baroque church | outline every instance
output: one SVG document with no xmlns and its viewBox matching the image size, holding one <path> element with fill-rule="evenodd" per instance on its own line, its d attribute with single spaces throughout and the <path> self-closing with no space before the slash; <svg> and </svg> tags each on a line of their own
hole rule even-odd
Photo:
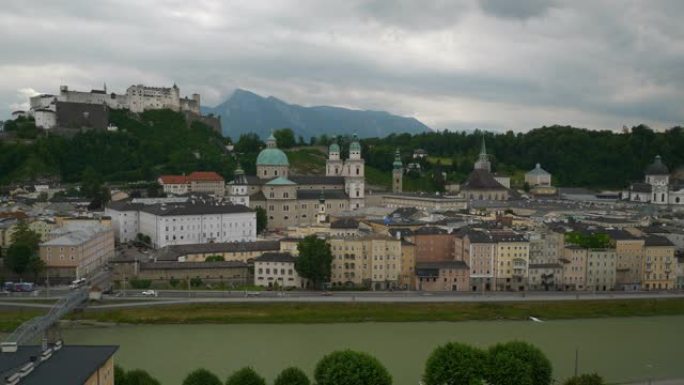
<svg viewBox="0 0 684 385">
<path fill-rule="evenodd" d="M 645 177 L 644 182 L 634 183 L 623 194 L 624 199 L 634 202 L 639 202 L 663 205 L 684 205 L 684 181 L 675 180 L 671 177 L 669 169 L 662 161 L 661 156 L 656 156 L 654 162 L 645 169 Z"/>
<path fill-rule="evenodd" d="M 361 155 L 361 146 L 355 133 L 349 148 L 349 158 L 342 160 L 340 146 L 336 143 L 329 145 L 325 176 L 299 176 L 290 174 L 290 165 L 286 154 L 278 148 L 275 137 L 271 135 L 266 142 L 267 146 L 258 155 L 256 162 L 256 175 L 248 176 L 239 166 L 235 171 L 235 179 L 229 183 L 229 198 L 232 203 L 245 205 L 251 208 L 261 207 L 266 210 L 269 229 L 282 229 L 290 226 L 314 224 L 325 220 L 328 215 L 361 208 L 365 206 L 365 192 L 364 160 Z"/>
</svg>

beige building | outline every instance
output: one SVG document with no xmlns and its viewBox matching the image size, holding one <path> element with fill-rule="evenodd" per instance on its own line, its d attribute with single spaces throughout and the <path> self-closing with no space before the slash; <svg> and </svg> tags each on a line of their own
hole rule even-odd
<svg viewBox="0 0 684 385">
<path fill-rule="evenodd" d="M 415 289 L 415 277 L 416 255 L 416 248 L 414 244 L 405 240 L 401 242 L 401 274 L 399 280 L 399 285 L 401 289 Z"/>
<path fill-rule="evenodd" d="M 644 250 L 644 257 L 642 271 L 642 288 L 646 290 L 669 290 L 674 289 L 677 281 L 676 272 L 677 261 L 675 257 L 675 245 L 665 237 L 650 235 L 645 239 Z"/>
<path fill-rule="evenodd" d="M 277 253 L 265 253 L 254 260 L 254 285 L 271 288 L 302 288 L 302 282 L 295 268 L 295 263 L 296 259 L 291 254 L 279 252 Z"/>
<path fill-rule="evenodd" d="M 615 249 L 589 249 L 587 255 L 586 280 L 585 282 L 586 290 L 595 291 L 609 291 L 615 289 L 616 281 L 616 263 L 617 257 Z"/>
<path fill-rule="evenodd" d="M 402 271 L 402 248 L 400 240 L 386 236 L 378 235 L 370 235 L 361 237 L 345 238 L 333 238 L 328 241 L 333 255 L 331 278 L 331 284 L 335 287 L 353 286 L 370 288 L 374 290 L 380 290 L 398 287 L 400 275 Z"/>
<path fill-rule="evenodd" d="M 215 172 L 205 171 L 196 171 L 187 175 L 163 175 L 159 177 L 157 181 L 162 187 L 164 193 L 168 194 L 179 195 L 191 193 L 203 193 L 218 196 L 224 196 L 225 192 L 225 179 Z"/>
<path fill-rule="evenodd" d="M 116 259 L 111 261 L 113 268 L 113 280 L 121 287 L 131 288 L 130 283 L 132 279 L 147 280 L 152 281 L 153 286 L 157 284 L 167 285 L 175 281 L 179 288 L 186 287 L 194 279 L 200 279 L 202 284 L 216 285 L 221 284 L 231 287 L 237 287 L 252 284 L 252 277 L 247 263 L 239 261 L 195 262 L 160 261 L 154 262 L 142 262 L 134 260 L 124 260 Z"/>
<path fill-rule="evenodd" d="M 57 226 L 55 222 L 50 221 L 41 219 L 36 219 L 38 220 L 31 221 L 28 226 L 30 230 L 35 232 L 40 235 L 40 241 L 46 241 L 49 239 L 49 235 Z"/>
<path fill-rule="evenodd" d="M 586 269 L 588 253 L 588 249 L 573 245 L 566 245 L 563 250 L 563 254 L 561 261 L 563 264 L 563 289 L 578 291 L 585 290 L 586 282 Z"/>
<path fill-rule="evenodd" d="M 616 255 L 616 288 L 620 290 L 637 290 L 641 287 L 642 271 L 642 266 L 644 258 L 644 239 L 637 237 L 625 230 L 608 230 L 608 234 L 611 240 L 611 246 L 615 249 Z"/>
<path fill-rule="evenodd" d="M 416 285 L 417 290 L 426 291 L 468 291 L 470 286 L 468 273 L 469 271 L 468 266 L 462 261 L 440 261 L 436 262 L 418 262 L 416 265 Z"/>
<path fill-rule="evenodd" d="M 57 280 L 66 281 L 89 276 L 95 273 L 110 259 L 114 256 L 114 233 L 113 228 L 99 225 L 92 226 L 69 226 L 53 231 L 51 240 L 41 243 L 39 252 L 41 259 L 45 262 L 48 275 L 52 283 Z"/>
</svg>

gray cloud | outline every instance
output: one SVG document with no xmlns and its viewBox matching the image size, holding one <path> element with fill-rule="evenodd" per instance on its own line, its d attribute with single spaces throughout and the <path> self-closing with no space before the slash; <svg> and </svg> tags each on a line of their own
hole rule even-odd
<svg viewBox="0 0 684 385">
<path fill-rule="evenodd" d="M 488 0 L 430 1 L 386 0 L 332 2 L 283 0 L 275 2 L 175 1 L 33 1 L 5 0 L 0 17 L 0 119 L 26 100 L 27 91 L 56 92 L 61 83 L 80 89 L 99 88 L 105 81 L 110 90 L 122 91 L 132 83 L 179 84 L 183 93 L 201 92 L 205 104 L 219 104 L 236 86 L 304 105 L 326 104 L 382 110 L 416 117 L 436 128 L 485 128 L 522 130 L 549 124 L 571 124 L 600 129 L 613 129 L 643 122 L 659 128 L 682 124 L 684 113 L 680 106 L 684 96 L 684 29 L 677 16 L 684 11 L 681 1 L 498 1 Z"/>
</svg>

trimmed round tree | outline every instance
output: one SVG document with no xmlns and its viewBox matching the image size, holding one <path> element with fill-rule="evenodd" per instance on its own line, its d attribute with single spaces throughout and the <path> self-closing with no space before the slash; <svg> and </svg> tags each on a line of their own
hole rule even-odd
<svg viewBox="0 0 684 385">
<path fill-rule="evenodd" d="M 114 365 L 114 385 L 124 385 L 128 382 L 126 382 L 125 374 L 126 374 L 124 369 L 118 365 Z"/>
<path fill-rule="evenodd" d="M 532 371 L 528 363 L 516 357 L 510 351 L 496 351 L 490 353 L 488 357 L 488 364 L 485 378 L 488 384 L 493 385 L 534 385 Z"/>
<path fill-rule="evenodd" d="M 195 370 L 186 376 L 182 384 L 183 385 L 222 385 L 221 380 L 215 374 L 204 368 L 200 368 Z"/>
<path fill-rule="evenodd" d="M 238 370 L 229 376 L 226 382 L 226 385 L 266 385 L 265 379 L 258 374 L 253 368 L 249 367 L 245 367 Z"/>
<path fill-rule="evenodd" d="M 528 366 L 531 377 L 532 385 L 548 385 L 552 383 L 552 366 L 550 361 L 540 349 L 528 343 L 520 341 L 513 341 L 508 343 L 498 344 L 489 349 L 489 355 L 495 355 L 501 352 L 506 353 L 525 363 Z"/>
<path fill-rule="evenodd" d="M 365 353 L 348 350 L 332 352 L 323 357 L 316 366 L 314 373 L 314 378 L 317 385 L 391 385 L 392 381 L 391 376 L 383 365 L 374 357 Z"/>
<path fill-rule="evenodd" d="M 274 385 L 310 385 L 310 382 L 306 374 L 300 369 L 296 367 L 290 367 L 285 369 L 279 374 L 274 383 Z"/>
<path fill-rule="evenodd" d="M 137 369 L 126 372 L 125 379 L 125 385 L 161 385 L 160 382 L 151 376 L 145 370 Z"/>
<path fill-rule="evenodd" d="M 487 354 L 484 351 L 462 343 L 449 343 L 438 347 L 431 354 L 426 363 L 423 378 L 424 385 L 452 385 L 463 384 L 468 385 L 481 384 L 485 375 Z"/>
<path fill-rule="evenodd" d="M 605 383 L 602 377 L 597 374 L 584 374 L 572 377 L 565 382 L 564 385 L 604 385 Z"/>
</svg>

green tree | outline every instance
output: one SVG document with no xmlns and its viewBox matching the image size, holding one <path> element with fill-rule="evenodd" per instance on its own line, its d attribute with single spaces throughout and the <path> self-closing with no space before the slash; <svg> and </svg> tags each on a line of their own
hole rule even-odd
<svg viewBox="0 0 684 385">
<path fill-rule="evenodd" d="M 283 370 L 278 376 L 275 380 L 274 385 L 310 385 L 310 381 L 305 373 L 300 369 L 296 367 L 290 367 Z"/>
<path fill-rule="evenodd" d="M 169 284 L 172 288 L 176 288 L 179 284 L 181 282 L 177 279 L 173 277 L 169 280 Z"/>
<path fill-rule="evenodd" d="M 118 365 L 114 365 L 114 385 L 125 385 L 127 384 L 126 380 L 125 375 L 126 374 L 124 369 Z"/>
<path fill-rule="evenodd" d="M 485 374 L 487 357 L 484 351 L 461 343 L 448 343 L 435 349 L 427 360 L 423 377 L 423 382 L 427 385 L 459 384 L 472 385 L 477 385 L 482 384 Z"/>
<path fill-rule="evenodd" d="M 13 243 L 7 250 L 4 260 L 4 266 L 20 276 L 22 276 L 29 268 L 30 262 L 34 253 L 29 246 L 19 243 Z"/>
<path fill-rule="evenodd" d="M 36 255 L 32 255 L 28 262 L 27 268 L 27 272 L 29 272 L 33 277 L 34 281 L 38 281 L 39 276 L 46 270 L 46 265 L 44 261 L 40 257 Z"/>
<path fill-rule="evenodd" d="M 374 357 L 368 354 L 349 350 L 344 350 L 331 353 L 323 357 L 317 364 L 314 371 L 314 378 L 317 385 L 391 385 L 392 379 L 385 367 Z"/>
<path fill-rule="evenodd" d="M 33 252 L 37 252 L 39 247 L 40 239 L 40 235 L 34 231 L 29 228 L 28 224 L 24 221 L 20 221 L 17 225 L 11 237 L 12 244 L 17 244 L 24 245 L 30 248 Z"/>
<path fill-rule="evenodd" d="M 516 382 L 509 382 L 511 378 L 516 377 L 519 384 L 528 383 L 531 385 L 549 385 L 552 381 L 552 367 L 550 362 L 541 350 L 534 346 L 528 343 L 520 341 L 515 341 L 496 345 L 489 349 L 489 355 L 488 380 L 492 385 L 515 384 Z M 524 365 L 524 369 L 519 368 L 520 364 Z"/>
<path fill-rule="evenodd" d="M 226 385 L 266 385 L 265 379 L 258 374 L 252 367 L 246 367 L 238 370 L 229 376 L 226 382 Z"/>
<path fill-rule="evenodd" d="M 148 197 L 152 198 L 153 197 L 159 197 L 163 196 L 163 191 L 162 187 L 159 183 L 155 181 L 148 186 L 146 190 L 147 196 Z"/>
<path fill-rule="evenodd" d="M 584 374 L 572 377 L 567 380 L 563 385 L 604 385 L 605 383 L 602 377 L 597 374 Z"/>
<path fill-rule="evenodd" d="M 205 258 L 205 262 L 216 262 L 225 261 L 225 260 L 224 256 L 220 255 L 210 255 Z"/>
<path fill-rule="evenodd" d="M 279 129 L 275 131 L 273 135 L 276 139 L 278 147 L 284 149 L 293 148 L 296 144 L 295 136 L 293 130 L 289 128 L 282 128 L 284 129 Z"/>
<path fill-rule="evenodd" d="M 218 377 L 213 373 L 206 369 L 201 368 L 195 370 L 186 376 L 181 385 L 222 385 L 222 383 Z"/>
<path fill-rule="evenodd" d="M 247 134 L 242 134 L 239 138 L 237 142 L 234 147 L 234 151 L 241 154 L 255 154 L 259 152 L 263 148 L 264 144 L 260 139 L 258 135 L 253 133 Z"/>
<path fill-rule="evenodd" d="M 151 280 L 147 279 L 140 279 L 134 278 L 129 281 L 129 282 L 132 288 L 137 289 L 149 289 L 151 286 Z"/>
<path fill-rule="evenodd" d="M 267 213 L 265 209 L 262 207 L 257 207 L 256 210 L 257 234 L 262 234 L 267 227 L 268 221 Z"/>
<path fill-rule="evenodd" d="M 125 385 L 161 385 L 159 381 L 151 376 L 145 371 L 140 369 L 137 369 L 126 372 L 125 377 Z"/>
<path fill-rule="evenodd" d="M 190 283 L 191 287 L 196 287 L 194 288 L 200 287 L 203 283 L 202 279 L 198 277 L 195 277 L 190 279 Z"/>
<path fill-rule="evenodd" d="M 332 255 L 329 244 L 324 240 L 319 238 L 315 235 L 311 235 L 306 237 L 297 244 L 299 255 L 295 263 L 295 268 L 300 276 L 310 280 L 316 288 L 321 288 L 323 283 L 329 281 L 331 272 Z"/>
</svg>

